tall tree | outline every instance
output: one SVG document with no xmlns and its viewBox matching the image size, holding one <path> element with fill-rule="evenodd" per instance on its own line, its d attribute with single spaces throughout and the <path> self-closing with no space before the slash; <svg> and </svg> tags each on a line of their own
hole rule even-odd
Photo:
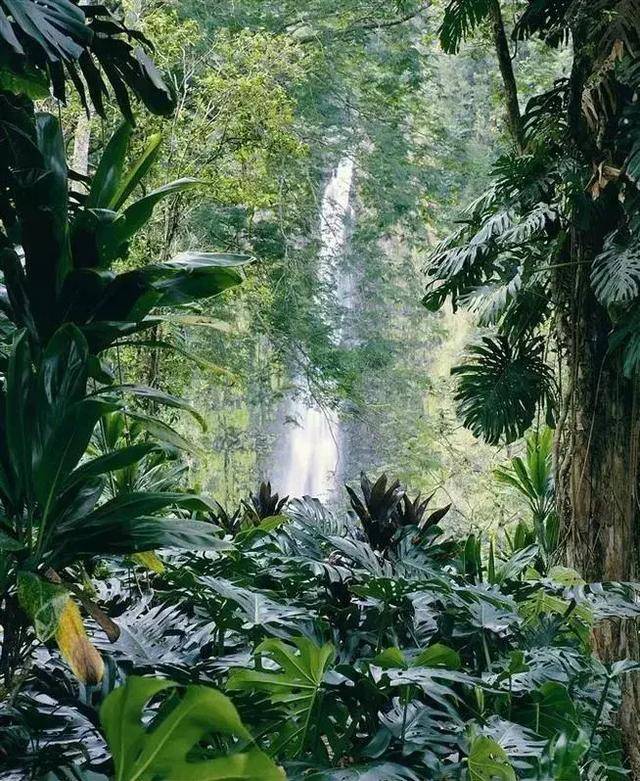
<svg viewBox="0 0 640 781">
<path fill-rule="evenodd" d="M 512 152 L 497 160 L 491 191 L 470 206 L 461 228 L 437 247 L 429 260 L 426 306 L 437 309 L 447 297 L 478 312 L 481 322 L 497 330 L 471 349 L 468 361 L 454 370 L 459 377 L 458 402 L 466 424 L 490 441 L 513 440 L 534 422 L 538 409 L 556 410 L 556 486 L 565 561 L 592 580 L 637 580 L 639 512 L 637 499 L 640 419 L 638 400 L 640 300 L 639 210 L 640 142 L 637 94 L 640 83 L 640 4 L 635 0 L 565 0 L 527 3 L 516 22 L 512 37 L 522 46 L 536 36 L 552 47 L 571 46 L 571 74 L 528 102 Z M 444 47 L 451 48 L 490 17 L 495 27 L 495 5 L 483 0 L 456 0 L 448 5 L 442 30 Z M 603 658 L 639 657 L 637 625 L 618 621 L 598 633 L 597 644 Z M 636 778 L 640 776 L 640 685 L 629 680 L 621 717 Z M 511 119 L 513 97 L 507 78 L 505 93 Z"/>
</svg>

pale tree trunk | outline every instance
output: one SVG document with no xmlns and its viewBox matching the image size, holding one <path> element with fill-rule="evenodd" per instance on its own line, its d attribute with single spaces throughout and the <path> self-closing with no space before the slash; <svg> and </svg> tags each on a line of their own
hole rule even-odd
<svg viewBox="0 0 640 781">
<path fill-rule="evenodd" d="M 564 397 L 556 437 L 556 492 L 565 561 L 588 581 L 637 581 L 639 576 L 640 515 L 637 492 L 639 468 L 640 422 L 638 384 L 623 377 L 615 358 L 607 351 L 611 323 L 603 307 L 598 304 L 590 287 L 589 270 L 600 238 L 576 233 L 569 240 L 568 255 L 572 263 L 555 280 L 558 346 L 566 363 Z M 633 620 L 609 620 L 598 626 L 593 634 L 594 650 L 605 663 L 627 658 L 640 659 L 637 622 Z M 640 780 L 640 679 L 633 673 L 623 683 L 624 698 L 619 718 L 634 779 Z"/>
<path fill-rule="evenodd" d="M 79 116 L 74 135 L 74 142 L 71 167 L 74 172 L 83 176 L 87 176 L 88 172 L 89 157 L 92 123 L 92 115 L 82 112 Z M 82 182 L 72 181 L 70 185 L 71 190 L 78 193 L 85 193 L 87 188 Z"/>
</svg>

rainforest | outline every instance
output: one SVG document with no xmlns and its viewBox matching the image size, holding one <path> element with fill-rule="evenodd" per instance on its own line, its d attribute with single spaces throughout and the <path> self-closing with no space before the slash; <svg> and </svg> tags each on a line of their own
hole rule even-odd
<svg viewBox="0 0 640 781">
<path fill-rule="evenodd" d="M 0 0 L 0 780 L 24 781 L 640 781 L 640 0 Z"/>
</svg>

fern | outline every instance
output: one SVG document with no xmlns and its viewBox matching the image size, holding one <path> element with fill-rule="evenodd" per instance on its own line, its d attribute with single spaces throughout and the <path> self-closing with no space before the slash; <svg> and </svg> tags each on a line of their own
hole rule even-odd
<svg viewBox="0 0 640 781">
<path fill-rule="evenodd" d="M 470 348 L 469 362 L 452 368 L 452 374 L 459 376 L 459 384 L 455 396 L 464 424 L 478 437 L 482 436 L 488 443 L 497 444 L 502 438 L 509 443 L 523 435 L 532 423 L 540 402 L 548 402 L 555 396 L 551 369 L 544 362 L 544 341 L 539 337 L 512 343 L 505 337 L 500 335 L 495 338 L 485 337 L 481 343 Z"/>
</svg>

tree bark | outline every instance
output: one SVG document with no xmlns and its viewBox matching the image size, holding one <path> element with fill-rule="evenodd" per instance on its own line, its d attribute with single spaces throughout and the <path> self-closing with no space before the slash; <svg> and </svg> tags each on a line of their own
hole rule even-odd
<svg viewBox="0 0 640 781">
<path fill-rule="evenodd" d="M 88 176 L 89 155 L 91 138 L 92 120 L 91 116 L 82 111 L 78 119 L 74 135 L 74 142 L 71 166 L 74 171 L 82 176 Z M 70 189 L 75 192 L 81 193 L 86 192 L 87 188 L 82 182 L 71 181 Z"/>
<path fill-rule="evenodd" d="M 590 582 L 613 581 L 635 581 L 639 579 L 640 521 L 637 491 L 639 473 L 640 419 L 638 383 L 623 377 L 616 360 L 607 350 L 611 323 L 604 308 L 597 302 L 590 286 L 589 271 L 601 237 L 574 231 L 568 242 L 569 265 L 555 280 L 558 346 L 566 362 L 566 390 L 556 436 L 556 493 L 565 562 Z M 593 635 L 594 649 L 605 663 L 625 658 L 640 659 L 638 624 L 635 620 L 609 620 L 598 626 Z M 640 680 L 636 673 L 625 680 L 619 718 L 634 779 L 640 779 Z"/>
<path fill-rule="evenodd" d="M 508 127 L 518 151 L 523 153 L 525 144 L 518 95 L 518 90 L 508 41 L 505 30 L 503 17 L 499 0 L 494 0 L 490 6 L 490 17 L 495 49 L 505 92 L 505 107 Z"/>
</svg>

